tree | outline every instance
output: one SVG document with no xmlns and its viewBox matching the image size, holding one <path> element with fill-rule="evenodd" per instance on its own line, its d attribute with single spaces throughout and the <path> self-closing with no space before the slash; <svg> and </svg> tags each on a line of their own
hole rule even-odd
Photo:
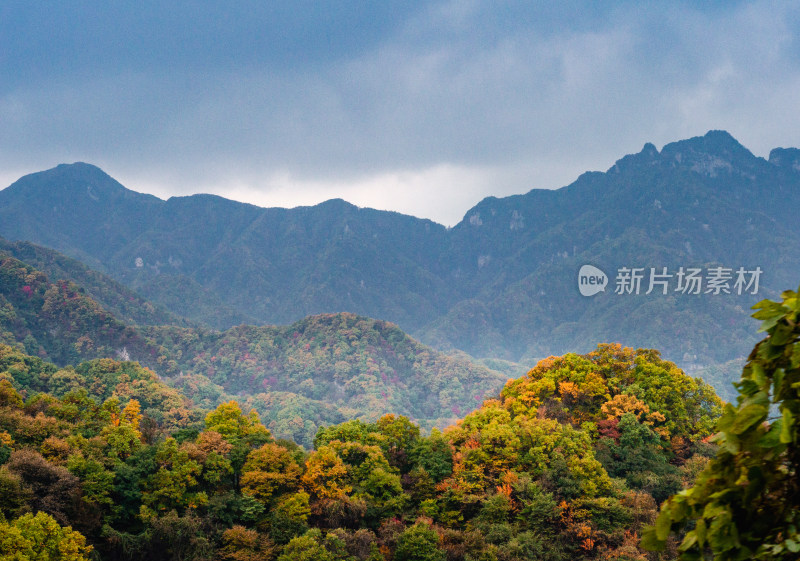
<svg viewBox="0 0 800 561">
<path fill-rule="evenodd" d="M 749 358 L 737 387 L 739 394 L 736 406 L 728 404 L 717 424 L 718 433 L 713 437 L 719 446 L 717 455 L 700 474 L 694 486 L 673 496 L 664 504 L 655 524 L 643 534 L 642 544 L 649 549 L 663 548 L 670 533 L 682 531 L 688 521 L 695 521 L 695 527 L 687 532 L 680 546 L 682 558 L 689 560 L 701 559 L 706 551 L 711 550 L 716 561 L 751 559 L 797 559 L 800 554 L 800 421 L 800 294 L 787 290 L 782 295 L 782 302 L 760 301 L 754 308 L 760 310 L 752 316 L 763 321 L 760 331 L 766 331 L 768 336 L 756 345 Z M 781 415 L 771 417 L 775 404 Z"/>
<path fill-rule="evenodd" d="M 439 537 L 437 533 L 428 525 L 421 523 L 417 523 L 409 528 L 400 535 L 394 558 L 397 561 L 445 561 L 446 557 L 444 552 L 438 549 Z"/>
<path fill-rule="evenodd" d="M 64 467 L 52 465 L 37 452 L 25 449 L 13 452 L 6 466 L 10 472 L 18 476 L 28 497 L 28 504 L 33 511 L 43 511 L 51 515 L 61 524 L 65 524 L 74 519 L 81 492 L 79 479 L 73 475 Z"/>
<path fill-rule="evenodd" d="M 419 427 L 414 424 L 406 417 L 386 414 L 376 422 L 376 427 L 385 438 L 380 444 L 387 459 L 393 467 L 400 469 L 401 473 L 407 473 L 411 467 L 409 459 L 410 452 L 414 445 L 419 440 L 420 434 Z"/>
<path fill-rule="evenodd" d="M 251 450 L 273 440 L 270 433 L 261 423 L 255 410 L 251 410 L 248 415 L 244 415 L 239 405 L 234 400 L 220 405 L 206 416 L 205 422 L 207 430 L 217 432 L 233 447 L 228 456 L 234 472 L 234 481 L 238 488 L 240 474 L 247 457 Z"/>
<path fill-rule="evenodd" d="M 166 513 L 174 509 L 180 510 L 196 508 L 203 505 L 207 502 L 207 495 L 204 491 L 197 492 L 198 482 L 197 478 L 203 469 L 198 462 L 190 459 L 188 453 L 178 446 L 174 438 L 168 438 L 159 445 L 155 456 L 155 460 L 158 467 L 156 472 L 151 474 L 144 483 L 144 491 L 142 495 L 142 501 L 147 508 L 152 510 L 141 509 L 149 517 L 155 512 Z"/>
<path fill-rule="evenodd" d="M 222 546 L 218 553 L 218 558 L 222 561 L 271 561 L 274 557 L 274 546 L 267 536 L 260 534 L 254 530 L 249 530 L 240 525 L 236 525 L 222 533 Z"/>
<path fill-rule="evenodd" d="M 241 483 L 243 491 L 264 502 L 269 502 L 273 496 L 293 490 L 299 485 L 299 481 L 302 471 L 287 449 L 274 443 L 267 443 L 260 448 L 250 452 L 244 465 Z"/>
<path fill-rule="evenodd" d="M 130 400 L 120 413 L 119 404 L 117 398 L 112 398 L 103 403 L 103 408 L 109 412 L 109 423 L 103 428 L 101 433 L 108 445 L 108 455 L 113 458 L 123 460 L 131 455 L 141 444 L 142 435 L 139 429 L 141 419 L 140 406 L 138 400 Z"/>
<path fill-rule="evenodd" d="M 347 555 L 344 543 L 332 534 L 324 537 L 319 529 L 312 529 L 302 536 L 294 538 L 287 544 L 277 561 L 355 561 L 353 557 Z"/>
<path fill-rule="evenodd" d="M 418 466 L 425 469 L 433 479 L 437 483 L 452 473 L 453 461 L 453 453 L 449 441 L 437 428 L 433 428 L 430 436 L 419 439 L 414 445 L 411 452 L 414 463 Z"/>
<path fill-rule="evenodd" d="M 87 561 L 93 548 L 86 545 L 86 540 L 83 535 L 68 526 L 64 527 L 60 526 L 56 520 L 44 512 L 34 514 L 26 514 L 10 523 L 0 522 L 0 558 L 24 561 L 47 561 L 51 560 L 70 561 Z"/>
</svg>

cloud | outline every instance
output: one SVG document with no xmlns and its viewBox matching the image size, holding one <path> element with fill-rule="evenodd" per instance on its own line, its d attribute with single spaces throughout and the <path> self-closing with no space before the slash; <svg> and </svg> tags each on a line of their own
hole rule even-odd
<svg viewBox="0 0 800 561">
<path fill-rule="evenodd" d="M 658 145 L 719 128 L 727 129 L 755 153 L 763 156 L 774 146 L 800 145 L 800 118 L 795 109 L 800 75 L 798 51 L 799 10 L 791 3 L 730 3 L 647 5 L 632 2 L 572 3 L 533 7 L 526 3 L 457 2 L 344 4 L 326 11 L 322 4 L 256 3 L 188 11 L 160 2 L 134 9 L 113 4 L 77 12 L 74 5 L 55 7 L 47 19 L 7 8 L 0 31 L 0 113 L 0 178 L 77 159 L 97 164 L 131 188 L 165 196 L 205 191 L 265 205 L 295 206 L 338 196 L 360 205 L 408 212 L 450 224 L 481 198 L 562 186 L 587 169 L 607 169 L 617 159 L 651 141 Z"/>
</svg>

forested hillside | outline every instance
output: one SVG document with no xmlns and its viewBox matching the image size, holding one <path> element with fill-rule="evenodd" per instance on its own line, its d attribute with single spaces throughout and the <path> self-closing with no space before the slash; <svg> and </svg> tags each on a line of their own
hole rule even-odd
<svg viewBox="0 0 800 561">
<path fill-rule="evenodd" d="M 101 360 L 62 369 L 0 345 L 0 510 L 0 553 L 8 557 L 58 551 L 76 561 L 97 554 L 103 559 L 353 560 L 490 560 L 645 559 L 637 540 L 642 528 L 654 521 L 660 501 L 692 481 L 714 450 L 707 441 L 721 405 L 709 386 L 685 375 L 655 352 L 606 345 L 585 356 L 550 357 L 453 426 L 425 437 L 407 418 L 387 414 L 371 424 L 355 420 L 319 429 L 310 453 L 272 436 L 256 417 L 231 401 L 200 418 L 177 393 L 159 383 L 155 375 L 133 363 Z"/>
<path fill-rule="evenodd" d="M 250 408 L 254 406 L 273 433 L 309 447 L 320 424 L 331 424 L 354 418 L 374 420 L 386 412 L 406 415 L 426 428 L 445 425 L 471 410 L 486 397 L 497 392 L 507 376 L 463 357 L 444 355 L 411 339 L 394 324 L 348 314 L 332 314 L 307 318 L 287 327 L 241 326 L 221 332 L 206 328 L 130 325 L 120 321 L 91 298 L 84 289 L 66 280 L 51 281 L 46 274 L 0 250 L 0 341 L 33 355 L 45 358 L 63 366 L 94 358 L 113 358 L 138 361 L 184 391 L 200 406 L 210 409 L 233 398 Z M 128 296 L 135 305 L 139 300 L 98 274 L 91 277 L 107 301 L 125 306 Z M 50 251 L 47 258 L 59 261 L 58 255 Z M 156 308 L 145 303 L 145 312 Z"/>
<path fill-rule="evenodd" d="M 85 293 L 116 318 L 129 324 L 142 325 L 188 325 L 187 321 L 159 306 L 153 304 L 120 283 L 80 262 L 54 250 L 27 242 L 10 242 L 0 237 L 0 253 L 13 257 L 46 274 L 49 278 L 68 281 L 82 288 Z"/>
<path fill-rule="evenodd" d="M 793 285 L 800 272 L 795 256 L 800 248 L 800 228 L 792 210 L 800 206 L 800 150 L 775 148 L 767 159 L 756 157 L 723 130 L 656 148 L 648 143 L 640 153 L 621 158 L 606 172 L 589 172 L 559 190 L 535 189 L 526 194 L 480 201 L 453 229 L 401 214 L 358 208 L 341 200 L 295 209 L 264 209 L 203 194 L 162 200 L 128 190 L 96 167 L 85 164 L 64 165 L 24 177 L 0 193 L 0 234 L 12 240 L 27 240 L 58 249 L 111 276 L 151 300 L 188 319 L 223 329 L 242 323 L 289 324 L 311 314 L 349 312 L 390 321 L 440 350 L 460 349 L 477 357 L 491 357 L 531 363 L 552 353 L 589 350 L 599 342 L 615 340 L 634 346 L 655 347 L 684 367 L 694 369 L 743 359 L 754 341 L 746 310 L 760 298 L 775 296 L 779 287 Z M 731 271 L 728 293 L 708 294 L 705 282 L 698 294 L 679 291 L 676 276 L 681 267 L 701 269 L 705 278 L 716 266 Z M 615 294 L 617 272 L 624 268 L 640 268 L 644 275 L 666 268 L 671 279 L 667 292 L 649 291 L 647 275 L 638 293 Z M 610 277 L 606 291 L 588 299 L 578 293 L 577 272 L 584 263 L 599 267 Z M 737 269 L 762 270 L 758 292 L 735 290 L 733 274 Z M 722 337 L 720 324 L 735 331 Z"/>
</svg>

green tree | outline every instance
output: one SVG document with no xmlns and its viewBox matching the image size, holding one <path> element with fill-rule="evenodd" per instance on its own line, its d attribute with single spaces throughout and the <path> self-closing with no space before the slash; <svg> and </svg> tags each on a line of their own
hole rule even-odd
<svg viewBox="0 0 800 561">
<path fill-rule="evenodd" d="M 239 478 L 248 455 L 252 450 L 272 440 L 270 433 L 261 423 L 255 410 L 251 410 L 249 414 L 244 415 L 239 405 L 234 400 L 220 405 L 206 416 L 205 422 L 207 430 L 217 432 L 233 447 L 228 456 L 234 473 L 234 481 L 238 488 Z"/>
<path fill-rule="evenodd" d="M 445 561 L 446 557 L 444 552 L 438 549 L 439 537 L 437 533 L 432 528 L 425 524 L 417 523 L 409 528 L 399 536 L 396 552 L 394 557 L 395 561 Z"/>
<path fill-rule="evenodd" d="M 620 433 L 619 444 L 608 438 L 600 442 L 607 447 L 604 451 L 602 445 L 598 455 L 611 477 L 623 477 L 631 488 L 647 490 L 659 503 L 682 488 L 677 468 L 669 463 L 662 447 L 662 440 L 648 425 L 639 421 L 633 413 L 625 413 L 617 424 Z"/>
<path fill-rule="evenodd" d="M 312 529 L 302 536 L 294 538 L 287 544 L 277 561 L 354 561 L 353 557 L 347 555 L 344 542 L 331 534 L 324 537 L 319 529 Z"/>
<path fill-rule="evenodd" d="M 795 291 L 785 291 L 781 302 L 761 301 L 754 308 L 760 310 L 752 316 L 763 321 L 760 331 L 766 331 L 769 336 L 757 344 L 750 356 L 737 387 L 739 394 L 736 406 L 728 404 L 717 424 L 718 433 L 713 439 L 720 445 L 717 455 L 700 474 L 694 486 L 673 496 L 664 504 L 654 527 L 650 527 L 643 536 L 642 544 L 649 549 L 663 548 L 670 533 L 683 531 L 688 521 L 694 521 L 694 527 L 686 533 L 680 547 L 682 558 L 689 560 L 701 559 L 706 551 L 711 550 L 716 561 L 751 559 L 799 559 L 800 551 L 800 421 L 800 296 Z M 770 418 L 771 405 L 777 405 L 780 416 Z"/>
<path fill-rule="evenodd" d="M 148 477 L 143 486 L 142 502 L 147 506 L 142 509 L 143 517 L 150 518 L 155 512 L 166 513 L 173 509 L 180 510 L 193 509 L 206 504 L 207 496 L 204 491 L 197 492 L 198 482 L 197 477 L 201 474 L 202 466 L 197 462 L 190 459 L 187 452 L 178 446 L 174 438 L 169 438 L 160 444 L 155 456 L 157 471 Z"/>
<path fill-rule="evenodd" d="M 430 436 L 422 438 L 415 443 L 412 449 L 412 457 L 415 464 L 425 470 L 433 479 L 437 483 L 452 473 L 453 465 L 453 452 L 449 441 L 437 428 L 433 428 Z"/>
<path fill-rule="evenodd" d="M 86 545 L 86 540 L 84 536 L 70 527 L 60 526 L 56 520 L 44 512 L 34 514 L 26 514 L 10 523 L 0 521 L 0 558 L 21 561 L 88 561 L 92 548 Z"/>
</svg>

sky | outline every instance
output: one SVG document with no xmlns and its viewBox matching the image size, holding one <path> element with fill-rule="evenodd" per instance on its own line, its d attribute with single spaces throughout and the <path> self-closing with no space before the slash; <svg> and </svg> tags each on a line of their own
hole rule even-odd
<svg viewBox="0 0 800 561">
<path fill-rule="evenodd" d="M 26 174 L 79 160 L 97 165 L 130 189 L 163 197 L 207 192 L 263 206 L 295 207 L 339 197 L 357 205 L 406 213 L 454 226 L 480 199 L 568 185 L 586 170 L 608 170 L 616 160 L 652 141 L 657 146 L 724 128 L 759 157 L 776 147 L 800 147 L 800 6 L 795 2 L 657 2 L 365 1 L 109 2 L 92 1 L 34 2 L 10 0 L 0 3 L 0 188 Z"/>
</svg>

